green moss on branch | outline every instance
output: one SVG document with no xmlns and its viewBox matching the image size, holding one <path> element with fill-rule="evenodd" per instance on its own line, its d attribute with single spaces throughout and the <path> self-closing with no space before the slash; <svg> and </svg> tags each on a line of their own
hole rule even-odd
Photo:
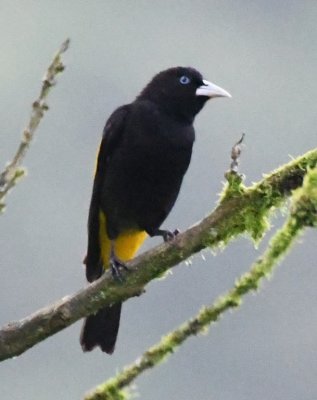
<svg viewBox="0 0 317 400">
<path fill-rule="evenodd" d="M 0 361 L 20 354 L 41 341 L 65 328 L 80 319 L 96 311 L 100 308 L 118 301 L 123 301 L 142 292 L 147 283 L 154 279 L 167 270 L 208 246 L 213 247 L 220 246 L 227 243 L 241 233 L 249 232 L 253 238 L 259 239 L 268 225 L 266 219 L 272 209 L 281 205 L 292 189 L 300 186 L 307 169 L 314 167 L 317 163 L 317 149 L 314 149 L 264 178 L 261 182 L 249 188 L 245 188 L 240 195 L 224 197 L 218 206 L 212 213 L 197 224 L 178 236 L 172 243 L 160 245 L 136 258 L 129 263 L 130 272 L 126 275 L 126 282 L 122 285 L 115 284 L 109 274 L 105 274 L 102 278 L 82 290 L 38 311 L 22 320 L 9 323 L 0 330 Z"/>
<path fill-rule="evenodd" d="M 298 189 L 293 196 L 291 212 L 283 227 L 272 238 L 266 251 L 253 265 L 250 270 L 239 278 L 232 289 L 224 295 L 218 298 L 212 305 L 202 308 L 196 316 L 167 335 L 157 344 L 145 352 L 140 359 L 124 369 L 117 376 L 98 386 L 85 396 L 85 400 L 122 400 L 129 397 L 128 392 L 123 390 L 129 385 L 144 371 L 155 366 L 174 353 L 177 348 L 188 338 L 201 332 L 219 319 L 225 311 L 240 306 L 245 295 L 252 291 L 257 290 L 262 280 L 270 275 L 277 264 L 287 253 L 296 238 L 306 226 L 317 226 L 317 169 L 309 171 L 304 181 L 303 187 Z"/>
</svg>

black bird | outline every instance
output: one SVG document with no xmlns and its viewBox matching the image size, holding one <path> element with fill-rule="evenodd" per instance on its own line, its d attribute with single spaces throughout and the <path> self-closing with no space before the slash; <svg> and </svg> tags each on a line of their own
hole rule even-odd
<svg viewBox="0 0 317 400">
<path fill-rule="evenodd" d="M 111 268 L 114 277 L 120 278 L 120 267 L 125 267 L 124 263 L 132 258 L 147 236 L 162 236 L 165 241 L 172 239 L 177 232 L 161 229 L 161 225 L 169 214 L 177 198 L 184 175 L 189 165 L 195 136 L 193 124 L 196 114 L 201 110 L 208 99 L 218 97 L 232 97 L 227 91 L 203 79 L 202 74 L 192 68 L 176 67 L 162 71 L 155 76 L 134 101 L 115 110 L 108 120 L 105 126 L 98 156 L 88 220 L 88 249 L 85 261 L 87 278 L 90 283 L 99 278 L 107 268 Z M 81 336 L 81 344 L 84 351 L 90 351 L 96 346 L 100 346 L 101 350 L 110 354 L 114 351 L 120 320 L 121 302 L 103 309 L 87 318 L 84 324 Z"/>
</svg>

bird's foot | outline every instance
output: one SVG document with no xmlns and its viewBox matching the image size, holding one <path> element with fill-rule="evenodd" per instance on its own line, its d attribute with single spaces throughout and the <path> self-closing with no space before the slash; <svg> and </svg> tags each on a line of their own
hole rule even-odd
<svg viewBox="0 0 317 400">
<path fill-rule="evenodd" d="M 114 279 L 120 281 L 121 283 L 124 279 L 123 280 L 122 274 L 120 270 L 123 269 L 127 271 L 129 270 L 125 263 L 119 259 L 114 255 L 112 255 L 110 259 L 110 266 L 112 275 Z"/>
<path fill-rule="evenodd" d="M 178 229 L 175 229 L 173 232 L 168 230 L 164 230 L 162 235 L 163 237 L 164 242 L 169 242 L 173 240 L 180 232 Z"/>
<path fill-rule="evenodd" d="M 169 242 L 173 240 L 180 232 L 177 228 L 173 231 L 158 229 L 156 229 L 149 232 L 148 233 L 151 237 L 156 236 L 162 236 L 164 241 L 165 242 Z"/>
</svg>

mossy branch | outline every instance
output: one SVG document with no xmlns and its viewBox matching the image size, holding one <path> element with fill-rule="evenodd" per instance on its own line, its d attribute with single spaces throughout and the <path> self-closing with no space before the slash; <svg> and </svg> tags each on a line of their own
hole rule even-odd
<svg viewBox="0 0 317 400">
<path fill-rule="evenodd" d="M 250 270 L 239 278 L 232 289 L 209 306 L 203 307 L 196 316 L 185 323 L 172 332 L 162 338 L 160 342 L 149 349 L 135 362 L 125 368 L 113 378 L 98 386 L 85 396 L 85 400 L 122 400 L 130 397 L 128 392 L 122 389 L 127 387 L 143 372 L 157 365 L 175 352 L 182 343 L 190 337 L 203 331 L 212 324 L 219 320 L 225 311 L 241 306 L 242 298 L 250 292 L 257 290 L 263 278 L 269 277 L 277 263 L 284 257 L 296 238 L 306 226 L 317 226 L 317 168 L 307 173 L 304 182 L 303 187 L 297 190 L 293 197 L 291 212 L 283 227 L 272 238 L 266 251 L 252 266 Z"/>
<path fill-rule="evenodd" d="M 9 323 L 0 330 L 0 360 L 4 360 L 20 354 L 41 341 L 63 329 L 80 319 L 96 311 L 100 308 L 142 293 L 146 284 L 177 264 L 206 247 L 215 247 L 227 242 L 241 233 L 248 232 L 253 238 L 258 240 L 263 234 L 267 226 L 267 217 L 270 210 L 275 207 L 280 206 L 292 190 L 301 186 L 304 176 L 309 169 L 317 166 L 317 148 L 285 165 L 267 176 L 260 182 L 247 189 L 240 184 L 232 191 L 232 184 L 226 187 L 220 203 L 214 211 L 200 222 L 183 233 L 178 235 L 172 243 L 163 244 L 141 255 L 128 263 L 130 272 L 122 274 L 126 277 L 124 284 L 119 284 L 114 281 L 109 273 L 104 274 L 100 279 L 74 294 L 66 297 L 49 306 L 38 311 L 22 320 Z"/>
<path fill-rule="evenodd" d="M 20 167 L 23 160 L 33 138 L 36 130 L 48 108 L 46 101 L 51 88 L 56 84 L 56 76 L 63 71 L 65 67 L 61 59 L 62 54 L 68 49 L 70 40 L 68 38 L 61 46 L 55 55 L 44 76 L 40 92 L 38 98 L 33 102 L 31 116 L 26 128 L 23 132 L 22 139 L 15 154 L 10 162 L 0 174 L 0 213 L 5 206 L 3 201 L 8 192 L 25 173 L 24 169 Z"/>
</svg>

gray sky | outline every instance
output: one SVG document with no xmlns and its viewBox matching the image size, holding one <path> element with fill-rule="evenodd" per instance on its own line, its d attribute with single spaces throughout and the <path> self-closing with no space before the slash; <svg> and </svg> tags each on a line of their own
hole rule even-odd
<svg viewBox="0 0 317 400">
<path fill-rule="evenodd" d="M 71 48 L 66 57 L 67 68 L 49 100 L 50 109 L 25 160 L 29 173 L 7 199 L 7 211 L 0 219 L 0 262 L 1 272 L 0 295 L 0 324 L 20 318 L 86 284 L 81 263 L 86 248 L 86 224 L 95 154 L 105 120 L 117 106 L 131 101 L 155 73 L 170 66 L 181 65 L 197 67 L 205 77 L 228 90 L 233 96 L 232 100 L 216 100 L 209 102 L 196 121 L 197 138 L 192 161 L 178 201 L 164 227 L 184 229 L 204 216 L 215 206 L 228 165 L 231 146 L 239 138 L 242 131 L 246 131 L 246 145 L 242 157 L 241 170 L 246 176 L 247 184 L 260 179 L 263 173 L 316 146 L 317 3 L 313 1 L 159 1 L 32 1 L 0 0 L 0 41 L 1 47 L 0 82 L 0 162 L 3 166 L 15 150 L 29 115 L 30 105 L 38 93 L 41 78 L 55 50 L 66 37 L 72 38 Z M 316 232 L 308 231 L 258 296 L 249 296 L 240 310 L 227 315 L 207 335 L 189 340 L 169 361 L 136 381 L 142 399 L 169 399 L 274 400 L 287 399 L 315 400 L 317 396 L 317 349 Z M 116 351 L 111 358 L 97 351 L 83 355 L 78 340 L 81 322 L 58 334 L 15 359 L 0 364 L 1 399 L 19 399 L 72 400 L 81 398 L 84 392 L 113 374 L 174 327 L 197 312 L 201 305 L 209 303 L 226 290 L 260 253 L 272 232 L 280 225 L 284 217 L 277 213 L 272 230 L 257 250 L 246 237 L 239 238 L 215 256 L 205 251 L 206 262 L 199 256 L 194 257 L 191 266 L 180 265 L 166 279 L 151 283 L 145 296 L 125 302 Z M 153 246 L 157 240 L 146 241 L 145 248 Z"/>
</svg>

